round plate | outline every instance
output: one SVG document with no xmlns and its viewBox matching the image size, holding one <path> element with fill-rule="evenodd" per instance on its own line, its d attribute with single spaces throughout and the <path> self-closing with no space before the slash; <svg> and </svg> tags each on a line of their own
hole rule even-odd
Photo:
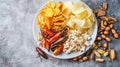
<svg viewBox="0 0 120 67">
<path fill-rule="evenodd" d="M 95 19 L 94 30 L 92 36 L 91 34 L 91 38 L 92 38 L 90 42 L 90 46 L 85 48 L 87 49 L 86 50 L 82 52 L 80 52 L 80 51 L 68 54 L 63 53 L 59 55 L 55 56 L 56 55 L 52 55 L 54 54 L 50 52 L 46 49 L 39 45 L 39 42 L 36 38 L 40 31 L 40 28 L 37 27 L 37 21 L 36 23 L 37 14 L 39 13 L 40 9 L 44 7 L 46 5 L 44 5 L 41 7 L 40 8 L 36 14 L 34 19 L 33 26 L 33 35 L 35 40 L 37 44 L 36 46 L 39 46 L 44 52 L 53 57 L 61 59 L 68 59 L 81 55 L 87 51 L 92 45 L 94 42 L 96 38 L 97 32 L 97 26 L 98 28 L 96 18 Z M 68 0 L 57 0 L 57 1 L 52 1 L 55 2 L 59 2 L 59 1 L 64 2 Z M 69 0 L 69 1 L 73 2 L 77 2 L 77 0 Z M 84 6 L 88 7 L 89 8 L 84 2 L 82 2 Z"/>
</svg>

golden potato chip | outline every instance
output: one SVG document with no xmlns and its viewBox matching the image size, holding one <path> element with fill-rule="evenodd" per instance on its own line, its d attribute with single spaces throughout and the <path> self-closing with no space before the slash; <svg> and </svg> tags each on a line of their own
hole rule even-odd
<svg viewBox="0 0 120 67">
<path fill-rule="evenodd" d="M 52 22 L 51 22 L 50 18 L 44 18 L 46 25 L 48 28 L 49 29 L 51 29 Z"/>
<path fill-rule="evenodd" d="M 60 8 L 62 6 L 62 2 L 57 2 L 55 6 L 55 8 Z"/>
<path fill-rule="evenodd" d="M 53 8 L 54 14 L 54 16 L 59 15 L 60 11 L 60 9 L 59 8 L 55 8 L 54 10 Z"/>
<path fill-rule="evenodd" d="M 48 8 L 44 9 L 44 14 L 45 12 L 44 16 L 47 17 L 52 17 L 53 16 L 53 12 L 52 8 Z"/>
</svg>

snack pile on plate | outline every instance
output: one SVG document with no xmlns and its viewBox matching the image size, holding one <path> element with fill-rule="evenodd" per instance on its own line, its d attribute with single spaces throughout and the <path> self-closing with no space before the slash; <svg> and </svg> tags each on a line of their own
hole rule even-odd
<svg viewBox="0 0 120 67">
<path fill-rule="evenodd" d="M 92 35 L 94 28 L 95 18 L 94 20 L 94 15 L 91 9 L 83 4 L 82 2 L 78 2 L 74 3 L 69 1 L 67 2 L 61 3 L 63 2 L 53 2 L 51 1 L 48 3 L 40 10 L 38 15 L 37 16 L 37 25 L 40 29 L 40 45 L 45 48 L 49 50 L 50 51 L 52 51 L 54 55 L 57 55 L 61 53 L 65 53 L 68 54 L 74 52 L 83 51 L 86 49 L 84 48 L 91 45 L 89 43 L 91 38 L 90 36 Z"/>
</svg>

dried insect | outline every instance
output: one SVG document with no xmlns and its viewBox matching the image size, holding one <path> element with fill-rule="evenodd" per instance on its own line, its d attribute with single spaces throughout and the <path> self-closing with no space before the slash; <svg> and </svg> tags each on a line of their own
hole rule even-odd
<svg viewBox="0 0 120 67">
<path fill-rule="evenodd" d="M 46 59 L 48 59 L 47 55 L 38 47 L 36 47 L 36 52 L 37 50 L 38 55 Z"/>
</svg>

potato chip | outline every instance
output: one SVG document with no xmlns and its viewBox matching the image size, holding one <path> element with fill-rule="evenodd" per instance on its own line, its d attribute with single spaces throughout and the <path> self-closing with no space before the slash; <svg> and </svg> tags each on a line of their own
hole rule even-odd
<svg viewBox="0 0 120 67">
<path fill-rule="evenodd" d="M 75 14 L 79 14 L 86 9 L 85 8 L 82 4 L 83 3 L 77 2 L 79 3 L 74 3 L 72 10 L 72 13 Z"/>
<path fill-rule="evenodd" d="M 47 4 L 47 7 L 54 8 L 55 7 L 55 3 L 51 1 Z"/>
<path fill-rule="evenodd" d="M 54 13 L 54 17 L 55 16 L 60 14 L 60 9 L 59 8 L 55 8 L 54 10 L 53 8 Z"/>
<path fill-rule="evenodd" d="M 48 17 L 52 17 L 53 16 L 53 12 L 52 8 L 48 8 L 44 9 L 44 11 L 45 15 L 43 16 Z"/>
<path fill-rule="evenodd" d="M 85 22 L 83 26 L 81 27 L 84 28 L 90 28 L 93 24 L 94 23 L 89 20 L 91 19 L 85 19 Z"/>
<path fill-rule="evenodd" d="M 92 25 L 88 30 L 88 34 L 91 35 L 92 34 L 94 30 L 94 26 Z"/>
<path fill-rule="evenodd" d="M 80 13 L 75 15 L 75 17 L 81 19 L 81 20 L 85 18 L 86 16 L 87 18 L 88 13 L 86 9 L 84 9 L 84 10 L 80 12 Z"/>
<path fill-rule="evenodd" d="M 51 29 L 52 22 L 51 22 L 50 18 L 44 18 L 45 21 L 44 21 L 46 25 L 48 28 L 49 29 Z"/>
</svg>

